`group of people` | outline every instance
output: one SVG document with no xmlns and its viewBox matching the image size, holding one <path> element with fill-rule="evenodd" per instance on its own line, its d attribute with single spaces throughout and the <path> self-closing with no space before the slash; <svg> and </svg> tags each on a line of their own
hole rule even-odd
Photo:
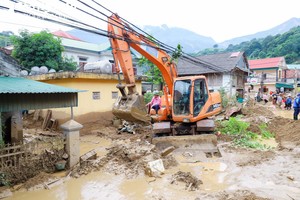
<svg viewBox="0 0 300 200">
<path fill-rule="evenodd" d="M 277 105 L 278 107 L 282 109 L 291 110 L 293 106 L 294 112 L 293 116 L 294 120 L 298 120 L 298 116 L 300 111 L 300 93 L 297 94 L 294 100 L 292 98 L 290 94 L 287 96 L 286 96 L 282 93 L 280 93 L 270 92 L 270 96 L 269 97 L 267 93 L 263 93 L 260 97 L 258 94 L 258 92 L 255 96 L 255 100 L 258 101 L 263 100 L 266 105 L 270 100 L 273 104 L 273 105 Z"/>
</svg>

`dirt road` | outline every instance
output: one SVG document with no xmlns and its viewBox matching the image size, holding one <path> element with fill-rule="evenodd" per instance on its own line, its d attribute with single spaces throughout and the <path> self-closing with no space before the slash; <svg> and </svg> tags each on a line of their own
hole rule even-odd
<svg viewBox="0 0 300 200">
<path fill-rule="evenodd" d="M 56 183 L 51 185 L 45 190 L 45 179 L 37 177 L 35 183 L 43 182 L 28 190 L 24 189 L 15 192 L 8 199 L 21 200 L 38 199 L 121 199 L 127 200 L 142 199 L 193 199 L 229 199 L 234 200 L 247 199 L 281 199 L 285 200 L 300 199 L 300 122 L 291 120 L 292 111 L 282 111 L 270 105 L 255 105 L 244 110 L 244 115 L 249 118 L 253 117 L 252 122 L 255 126 L 255 120 L 266 120 L 271 124 L 270 128 L 276 135 L 276 140 L 266 141 L 275 148 L 263 151 L 234 147 L 226 138 L 220 137 L 218 143 L 219 149 L 222 156 L 205 157 L 199 160 L 196 152 L 184 152 L 178 153 L 174 152 L 163 158 L 148 141 L 149 137 L 149 130 L 140 128 L 135 135 L 126 133 L 117 134 L 115 129 L 106 122 L 101 124 L 94 122 L 88 124 L 84 130 L 85 134 L 81 138 L 81 150 L 82 154 L 92 149 L 96 150 L 99 157 L 92 166 L 77 169 L 72 171 L 71 176 L 67 177 L 61 173 L 51 175 L 52 179 L 60 178 Z M 145 164 L 156 159 L 162 159 L 166 170 L 161 174 L 151 177 L 144 174 Z M 193 180 L 199 183 L 199 187 L 195 187 Z M 274 117 L 279 115 L 287 118 Z M 185 176 L 180 178 L 180 174 Z"/>
</svg>

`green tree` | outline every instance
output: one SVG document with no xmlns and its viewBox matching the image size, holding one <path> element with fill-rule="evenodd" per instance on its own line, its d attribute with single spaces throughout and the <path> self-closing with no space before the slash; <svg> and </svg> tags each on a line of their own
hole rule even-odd
<svg viewBox="0 0 300 200">
<path fill-rule="evenodd" d="M 71 70 L 75 69 L 75 68 L 70 60 L 62 58 L 62 53 L 64 49 L 59 38 L 55 38 L 52 34 L 46 31 L 42 31 L 39 33 L 31 33 L 26 30 L 20 32 L 20 36 L 12 36 L 11 39 L 13 43 L 14 47 L 12 54 L 12 56 L 18 60 L 22 66 L 29 70 L 34 66 L 47 66 L 48 68 L 52 68 L 56 70 L 64 70 L 66 69 Z"/>
<path fill-rule="evenodd" d="M 164 82 L 161 72 L 158 68 L 157 66 L 156 66 L 146 58 L 145 57 L 141 57 L 138 61 L 138 65 L 141 67 L 147 68 L 148 69 L 145 74 L 147 75 L 148 79 L 147 81 L 152 83 L 153 84 L 158 84 L 162 86 Z M 177 47 L 172 54 L 170 62 L 177 62 L 179 57 L 182 55 L 182 48 L 180 44 L 178 44 Z"/>
</svg>

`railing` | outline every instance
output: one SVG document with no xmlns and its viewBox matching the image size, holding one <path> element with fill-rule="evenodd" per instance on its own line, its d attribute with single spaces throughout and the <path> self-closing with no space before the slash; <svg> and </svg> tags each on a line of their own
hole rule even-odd
<svg viewBox="0 0 300 200">
<path fill-rule="evenodd" d="M 64 153 L 65 141 L 63 136 L 58 136 L 54 137 L 40 137 L 36 140 L 30 142 L 26 144 L 8 144 L 1 148 L 0 149 L 0 184 L 4 184 L 4 182 L 8 182 L 10 184 L 18 183 L 36 175 L 40 172 L 51 172 L 55 171 L 55 163 L 60 160 L 61 160 Z"/>
</svg>

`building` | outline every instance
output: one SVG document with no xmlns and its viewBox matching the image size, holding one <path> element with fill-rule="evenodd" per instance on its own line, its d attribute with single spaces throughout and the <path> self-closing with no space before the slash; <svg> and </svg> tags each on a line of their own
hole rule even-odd
<svg viewBox="0 0 300 200">
<path fill-rule="evenodd" d="M 113 57 L 112 57 L 110 45 L 108 39 L 106 43 L 98 44 L 89 43 L 81 40 L 78 38 L 66 32 L 62 31 L 57 31 L 52 33 L 54 35 L 60 38 L 63 46 L 64 46 L 64 49 L 63 56 L 69 58 L 73 58 L 78 64 L 78 65 L 81 69 L 83 72 L 83 67 L 86 63 L 99 61 L 100 60 L 113 60 Z"/>
<path fill-rule="evenodd" d="M 97 113 L 111 111 L 113 104 L 120 95 L 121 95 L 119 91 L 116 87 L 118 83 L 118 76 L 115 74 L 102 74 L 82 72 L 55 72 L 57 73 L 52 73 L 30 76 L 27 77 L 27 78 L 59 86 L 63 86 L 69 88 L 74 88 L 85 91 L 78 94 L 78 107 L 74 108 L 73 111 L 76 121 L 81 122 L 78 118 L 86 114 L 91 113 Z M 60 108 L 62 109 L 53 109 L 52 112 L 54 118 L 60 120 L 60 122 L 64 122 L 64 120 L 70 116 L 70 109 Z M 137 91 L 141 94 L 141 78 L 137 76 L 136 83 L 137 87 Z M 121 75 L 121 81 L 123 78 Z"/>
<path fill-rule="evenodd" d="M 0 76 L 0 141 L 4 140 L 7 143 L 18 143 L 23 141 L 23 130 L 22 123 L 21 112 L 25 110 L 47 109 L 54 108 L 61 108 L 63 107 L 70 110 L 70 107 L 76 107 L 78 104 L 78 94 L 79 90 L 47 84 L 23 78 L 17 77 L 6 77 Z M 67 120 L 71 119 L 71 115 L 65 117 Z M 4 137 L 1 135 L 5 132 Z M 5 130 L 2 132 L 2 128 Z"/>
<path fill-rule="evenodd" d="M 223 53 L 201 56 L 196 57 L 194 62 L 184 59 L 180 59 L 177 64 L 179 76 L 198 75 L 205 75 L 208 80 L 208 85 L 210 90 L 218 90 L 224 88 L 229 96 L 238 96 L 243 98 L 245 85 L 245 81 L 250 72 L 249 70 L 247 58 L 244 52 L 226 52 L 228 53 Z"/>
<path fill-rule="evenodd" d="M 262 87 L 264 92 L 272 91 L 276 91 L 276 87 L 278 89 L 282 87 L 289 88 L 292 86 L 290 84 L 286 84 L 286 79 L 284 78 L 287 67 L 284 57 L 276 57 L 272 58 L 269 58 L 253 60 L 249 60 L 249 67 L 251 71 L 254 71 L 252 75 L 248 80 L 247 88 L 249 86 L 251 90 L 256 92 L 260 91 L 260 87 L 261 89 Z"/>
<path fill-rule="evenodd" d="M 288 63 L 287 68 L 284 73 L 284 76 L 285 82 L 290 83 L 295 83 L 299 84 L 300 82 L 300 64 L 289 64 Z"/>
</svg>

